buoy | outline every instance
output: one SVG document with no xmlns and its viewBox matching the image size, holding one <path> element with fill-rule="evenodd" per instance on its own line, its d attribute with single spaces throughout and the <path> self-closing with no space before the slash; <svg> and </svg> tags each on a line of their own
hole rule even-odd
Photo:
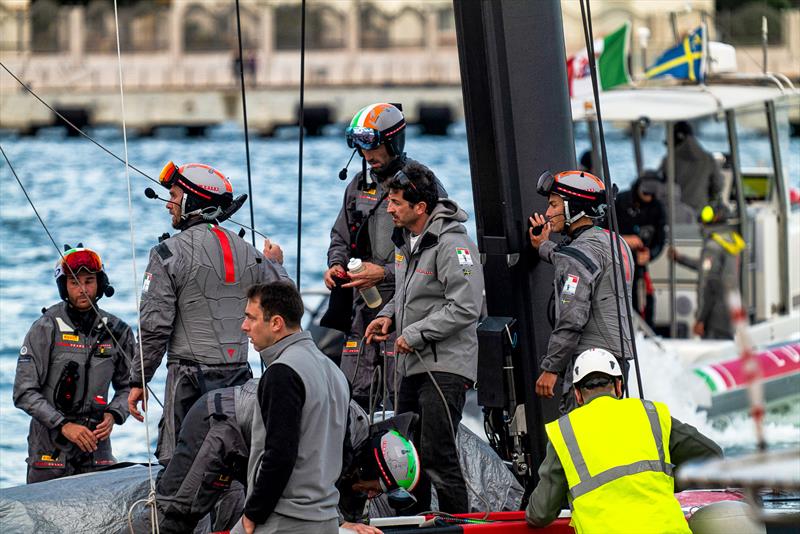
<svg viewBox="0 0 800 534">
<path fill-rule="evenodd" d="M 729 534 L 733 532 L 740 534 L 766 534 L 766 527 L 752 518 L 747 503 L 740 501 L 722 501 L 709 504 L 694 512 L 688 522 L 690 528 L 693 534 Z"/>
</svg>

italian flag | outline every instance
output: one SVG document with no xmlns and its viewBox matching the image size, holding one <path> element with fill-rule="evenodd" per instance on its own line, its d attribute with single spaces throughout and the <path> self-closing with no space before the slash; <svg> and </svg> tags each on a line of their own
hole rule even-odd
<svg viewBox="0 0 800 534">
<path fill-rule="evenodd" d="M 630 25 L 627 21 L 619 28 L 604 38 L 595 40 L 594 47 L 597 65 L 598 82 L 600 91 L 607 90 L 614 87 L 632 83 L 628 68 L 629 40 Z M 591 97 L 592 93 L 591 77 L 587 50 L 584 49 L 567 59 L 567 69 L 570 93 L 570 97 L 575 98 Z"/>
</svg>

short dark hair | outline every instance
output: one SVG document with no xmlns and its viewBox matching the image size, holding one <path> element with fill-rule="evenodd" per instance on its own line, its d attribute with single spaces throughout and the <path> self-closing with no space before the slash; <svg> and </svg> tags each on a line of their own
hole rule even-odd
<svg viewBox="0 0 800 534">
<path fill-rule="evenodd" d="M 402 191 L 403 199 L 412 204 L 416 204 L 422 202 L 426 202 L 426 213 L 430 214 L 438 202 L 439 198 L 438 185 L 436 178 L 432 171 L 424 165 L 414 162 L 407 164 L 391 178 L 388 184 L 388 190 Z"/>
<path fill-rule="evenodd" d="M 264 284 L 257 284 L 250 287 L 247 293 L 247 298 L 258 302 L 266 320 L 276 315 L 281 316 L 288 328 L 296 328 L 300 326 L 300 321 L 304 313 L 304 306 L 301 296 L 293 284 L 286 282 L 281 281 Z"/>
<path fill-rule="evenodd" d="M 586 376 L 577 384 L 574 385 L 580 389 L 591 390 L 608 387 L 611 383 L 613 385 L 615 381 L 615 377 L 599 372 L 593 372 Z"/>
</svg>

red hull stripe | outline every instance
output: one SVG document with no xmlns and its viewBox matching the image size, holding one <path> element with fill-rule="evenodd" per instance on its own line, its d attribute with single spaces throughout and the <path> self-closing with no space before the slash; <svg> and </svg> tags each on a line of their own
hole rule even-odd
<svg viewBox="0 0 800 534">
<path fill-rule="evenodd" d="M 225 270 L 225 283 L 235 283 L 236 281 L 232 250 L 230 244 L 228 237 L 222 230 L 215 226 L 211 226 L 211 230 L 218 238 L 222 250 Z"/>
</svg>

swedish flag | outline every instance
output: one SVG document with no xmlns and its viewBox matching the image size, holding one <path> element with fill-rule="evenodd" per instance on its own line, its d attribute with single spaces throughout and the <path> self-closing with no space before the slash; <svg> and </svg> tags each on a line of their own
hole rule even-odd
<svg viewBox="0 0 800 534">
<path fill-rule="evenodd" d="M 647 79 L 669 76 L 679 79 L 686 79 L 702 83 L 705 75 L 704 68 L 705 39 L 704 30 L 701 26 L 685 37 L 679 44 L 661 54 L 653 65 L 646 69 L 645 75 Z"/>
</svg>

